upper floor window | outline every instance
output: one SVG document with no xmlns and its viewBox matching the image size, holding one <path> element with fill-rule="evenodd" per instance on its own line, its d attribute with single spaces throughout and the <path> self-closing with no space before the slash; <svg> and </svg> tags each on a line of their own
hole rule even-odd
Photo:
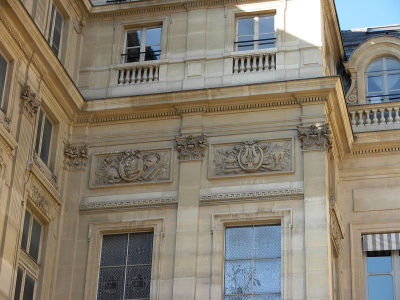
<svg viewBox="0 0 400 300">
<path fill-rule="evenodd" d="M 39 156 L 43 162 L 47 165 L 49 164 L 49 160 L 51 147 L 51 138 L 53 129 L 53 125 L 49 118 L 45 115 L 42 109 L 40 109 L 38 121 L 37 132 L 36 138 L 35 151 Z"/>
<path fill-rule="evenodd" d="M 153 242 L 153 232 L 139 232 L 137 233 L 105 235 L 103 237 L 100 262 L 100 269 L 98 283 L 97 300 L 120 299 L 140 299 L 144 300 L 150 298 L 151 268 L 152 264 Z"/>
<path fill-rule="evenodd" d="M 267 225 L 265 226 L 231 227 L 226 229 L 225 243 L 224 296 L 224 300 L 235 299 L 281 299 L 281 225 Z"/>
<path fill-rule="evenodd" d="M 0 103 L 1 105 L 4 96 L 5 84 L 7 72 L 8 63 L 6 59 L 0 54 Z"/>
<path fill-rule="evenodd" d="M 387 57 L 383 57 L 371 63 L 367 69 L 366 74 L 366 98 L 369 103 L 377 103 L 391 101 L 400 101 L 400 61 Z"/>
<path fill-rule="evenodd" d="M 127 63 L 136 62 L 155 60 L 159 60 L 161 51 L 161 27 L 144 27 L 144 28 L 132 30 L 127 30 L 125 40 L 125 50 L 123 55 L 123 62 Z"/>
<path fill-rule="evenodd" d="M 270 48 L 275 47 L 275 24 L 273 15 L 263 15 L 259 16 L 237 18 L 237 33 L 235 45 L 236 45 L 236 51 L 255 50 Z"/>
<path fill-rule="evenodd" d="M 56 4 L 52 4 L 48 36 L 48 42 L 54 53 L 58 56 L 60 51 L 61 41 L 63 23 L 63 19 L 60 13 L 57 9 L 55 5 Z"/>
</svg>

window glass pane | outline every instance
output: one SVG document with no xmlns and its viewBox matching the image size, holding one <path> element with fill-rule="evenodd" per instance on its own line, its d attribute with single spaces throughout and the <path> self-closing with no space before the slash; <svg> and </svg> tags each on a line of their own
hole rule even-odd
<svg viewBox="0 0 400 300">
<path fill-rule="evenodd" d="M 42 146 L 40 156 L 43 162 L 47 164 L 48 162 L 50 148 L 51 138 L 52 125 L 51 123 L 47 117 L 43 118 L 45 119 L 43 134 L 42 141 Z"/>
<path fill-rule="evenodd" d="M 61 33 L 58 29 L 54 29 L 52 44 L 51 46 L 52 46 L 53 51 L 57 56 L 59 52 L 59 49 L 61 41 Z"/>
<path fill-rule="evenodd" d="M 252 288 L 252 260 L 238 260 L 236 261 L 225 261 L 225 274 L 224 293 L 229 295 L 230 294 L 251 294 Z"/>
<path fill-rule="evenodd" d="M 380 59 L 374 62 L 368 67 L 367 72 L 371 72 L 382 71 L 383 67 L 383 63 L 382 65 L 383 59 Z"/>
<path fill-rule="evenodd" d="M 14 300 L 20 300 L 20 295 L 21 291 L 22 281 L 23 272 L 21 268 L 18 268 L 16 284 L 14 298 Z"/>
<path fill-rule="evenodd" d="M 145 61 L 154 60 L 159 60 L 160 50 L 160 46 L 147 46 L 145 52 Z"/>
<path fill-rule="evenodd" d="M 32 227 L 32 231 L 30 244 L 29 251 L 30 256 L 36 261 L 38 260 L 39 249 L 40 243 L 41 230 L 41 226 L 34 218 L 33 220 Z"/>
<path fill-rule="evenodd" d="M 130 234 L 129 240 L 128 259 L 128 265 L 151 264 L 152 260 L 153 232 L 146 232 L 144 233 L 136 233 Z"/>
<path fill-rule="evenodd" d="M 44 111 L 40 110 L 38 122 L 38 124 L 36 138 L 35 152 L 38 153 L 39 153 L 40 139 L 42 132 L 41 133 L 42 126 L 43 112 Z"/>
<path fill-rule="evenodd" d="M 238 49 L 237 49 L 238 51 L 253 50 L 254 48 L 254 40 L 253 36 L 244 36 L 242 37 L 238 37 L 238 41 L 237 45 Z"/>
<path fill-rule="evenodd" d="M 400 101 L 400 90 L 392 92 L 389 91 L 389 101 Z"/>
<path fill-rule="evenodd" d="M 224 300 L 252 300 L 252 296 L 250 295 L 245 296 L 239 295 L 241 296 L 226 296 L 225 295 Z"/>
<path fill-rule="evenodd" d="M 25 250 L 26 252 L 27 248 L 27 244 L 29 232 L 30 220 L 31 214 L 27 211 L 25 212 L 24 223 L 23 232 L 21 244 L 21 248 Z"/>
<path fill-rule="evenodd" d="M 399 90 L 400 92 L 400 73 L 396 74 L 388 74 L 388 89 L 389 91 L 394 90 Z"/>
<path fill-rule="evenodd" d="M 27 274 L 26 273 L 25 282 L 23 296 L 23 300 L 32 300 L 34 295 L 34 293 L 35 281 Z"/>
<path fill-rule="evenodd" d="M 400 70 L 400 61 L 392 59 L 387 58 L 386 61 L 387 66 L 387 70 Z"/>
<path fill-rule="evenodd" d="M 5 81 L 7 68 L 7 62 L 4 57 L 0 54 L 0 103 L 1 103 L 3 95 Z"/>
<path fill-rule="evenodd" d="M 368 92 L 374 92 L 383 91 L 383 85 L 382 76 L 368 76 Z"/>
<path fill-rule="evenodd" d="M 392 264 L 391 251 L 368 251 L 367 254 L 367 267 L 368 273 L 384 273 L 391 272 L 392 268 Z"/>
<path fill-rule="evenodd" d="M 151 266 L 139 266 L 137 267 L 128 267 L 127 270 L 125 294 L 125 299 L 149 299 L 150 295 L 151 270 Z"/>
<path fill-rule="evenodd" d="M 260 34 L 265 33 L 269 33 L 274 32 L 274 17 L 272 16 L 267 16 L 263 17 L 260 17 L 259 20 L 259 32 Z"/>
<path fill-rule="evenodd" d="M 275 34 L 273 33 L 269 34 L 263 34 L 259 36 L 259 49 L 263 49 L 268 48 L 275 47 Z"/>
<path fill-rule="evenodd" d="M 269 294 L 265 295 L 255 295 L 253 296 L 253 300 L 279 300 L 281 299 L 281 295 L 279 294 Z"/>
<path fill-rule="evenodd" d="M 152 29 L 147 29 L 146 36 L 146 46 L 149 45 L 160 45 L 161 39 L 161 28 L 150 28 Z"/>
<path fill-rule="evenodd" d="M 130 48 L 132 49 L 127 49 L 126 58 L 126 63 L 134 62 L 138 62 L 140 59 L 140 48 Z"/>
<path fill-rule="evenodd" d="M 128 234 L 119 234 L 115 235 L 107 235 L 103 236 L 102 247 L 101 257 L 101 261 L 100 266 L 120 266 L 126 264 L 127 248 L 128 238 Z"/>
<path fill-rule="evenodd" d="M 225 259 L 237 259 L 252 258 L 252 245 L 253 233 L 252 235 L 253 227 L 239 227 L 235 228 L 226 228 L 226 242 Z"/>
<path fill-rule="evenodd" d="M 254 35 L 254 19 L 252 18 L 248 18 L 244 19 L 238 19 L 238 36 L 247 35 L 255 36 Z"/>
<path fill-rule="evenodd" d="M 141 37 L 142 31 L 140 30 L 136 30 L 138 31 L 131 31 L 127 32 L 127 47 L 131 47 L 140 46 L 141 42 Z"/>
<path fill-rule="evenodd" d="M 281 262 L 280 257 L 276 259 L 270 259 L 254 260 L 253 281 L 253 293 L 280 293 L 281 289 Z"/>
<path fill-rule="evenodd" d="M 281 227 L 278 225 L 274 225 L 272 226 L 258 226 L 254 227 L 254 258 L 281 257 Z"/>
<path fill-rule="evenodd" d="M 60 13 L 56 10 L 55 23 L 55 29 L 57 29 L 61 34 L 63 19 Z"/>
<path fill-rule="evenodd" d="M 373 276 L 368 276 L 368 296 L 369 300 L 393 300 L 393 280 L 391 275 L 375 275 Z"/>
<path fill-rule="evenodd" d="M 102 268 L 100 269 L 98 289 L 97 300 L 122 300 L 123 298 L 124 287 L 125 273 L 125 267 L 120 267 L 116 268 L 112 267 L 113 268 Z"/>
</svg>

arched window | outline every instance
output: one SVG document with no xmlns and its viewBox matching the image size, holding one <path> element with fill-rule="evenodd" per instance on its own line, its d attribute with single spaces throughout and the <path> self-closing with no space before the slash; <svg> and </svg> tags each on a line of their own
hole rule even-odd
<svg viewBox="0 0 400 300">
<path fill-rule="evenodd" d="M 371 63 L 367 69 L 366 74 L 366 94 L 367 102 L 372 103 L 377 103 L 391 101 L 400 101 L 400 61 L 387 57 L 383 57 Z"/>
</svg>

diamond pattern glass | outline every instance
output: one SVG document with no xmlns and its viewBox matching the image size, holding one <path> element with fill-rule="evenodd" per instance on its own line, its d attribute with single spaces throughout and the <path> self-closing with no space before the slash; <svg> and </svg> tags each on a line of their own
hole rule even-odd
<svg viewBox="0 0 400 300">
<path fill-rule="evenodd" d="M 125 269 L 124 267 L 115 267 L 111 268 L 103 268 L 100 270 L 98 291 L 98 295 L 97 300 L 122 300 L 123 298 L 124 289 Z"/>
<path fill-rule="evenodd" d="M 132 265 L 151 264 L 152 258 L 153 233 L 145 232 L 143 233 L 139 233 L 131 234 L 129 242 L 128 261 L 128 265 Z"/>
<path fill-rule="evenodd" d="M 254 258 L 278 257 L 282 256 L 281 255 L 281 227 L 278 225 L 274 226 L 258 226 L 254 227 Z"/>
<path fill-rule="evenodd" d="M 126 286 L 125 299 L 148 299 L 150 295 L 151 270 L 151 265 L 147 266 L 129 267 L 128 266 L 127 273 Z"/>
<path fill-rule="evenodd" d="M 237 260 L 233 261 L 225 261 L 225 294 L 250 294 L 252 290 L 252 260 Z"/>
<path fill-rule="evenodd" d="M 225 259 L 243 259 L 252 257 L 252 227 L 239 227 L 235 228 L 226 228 L 226 244 Z"/>
<path fill-rule="evenodd" d="M 268 294 L 264 295 L 254 295 L 252 299 L 253 300 L 279 300 L 281 299 L 281 295 L 279 294 Z"/>
<path fill-rule="evenodd" d="M 256 260 L 254 261 L 253 278 L 253 293 L 280 293 L 281 287 L 281 262 L 279 258 L 274 259 L 268 259 Z"/>
<path fill-rule="evenodd" d="M 128 234 L 119 234 L 115 235 L 105 235 L 103 238 L 101 258 L 101 266 L 120 266 L 126 264 L 126 258 L 128 238 Z"/>
</svg>

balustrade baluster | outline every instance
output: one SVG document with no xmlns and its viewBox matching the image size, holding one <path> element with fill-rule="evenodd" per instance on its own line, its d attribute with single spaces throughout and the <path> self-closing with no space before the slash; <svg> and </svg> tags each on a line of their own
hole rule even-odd
<svg viewBox="0 0 400 300">
<path fill-rule="evenodd" d="M 159 66 L 156 66 L 154 70 L 155 74 L 154 72 L 154 81 L 158 81 L 159 79 Z"/>
<path fill-rule="evenodd" d="M 134 84 L 137 82 L 137 68 L 133 67 L 135 68 L 132 68 L 132 77 L 131 81 L 133 85 Z"/>
<path fill-rule="evenodd" d="M 123 77 L 124 73 L 124 69 L 120 69 L 119 72 L 119 77 L 118 84 L 121 85 L 123 84 L 123 79 L 124 81 Z"/>
<path fill-rule="evenodd" d="M 369 125 L 371 124 L 371 120 L 370 116 L 371 114 L 370 110 L 366 110 L 365 112 L 366 116 L 366 124 Z"/>
<path fill-rule="evenodd" d="M 239 65 L 239 58 L 235 57 L 236 58 L 233 58 L 234 65 L 233 72 L 234 74 L 238 74 L 239 68 L 238 63 Z"/>
<path fill-rule="evenodd" d="M 388 117 L 388 122 L 386 123 L 391 124 L 393 123 L 393 118 L 392 113 L 393 115 L 393 109 L 391 108 L 389 109 L 388 110 L 388 114 L 389 112 Z"/>
<path fill-rule="evenodd" d="M 371 125 L 375 125 L 378 124 L 377 111 L 379 110 L 375 109 L 370 110 L 372 111 L 373 115 L 373 121 L 372 119 L 373 124 Z"/>
<path fill-rule="evenodd" d="M 143 67 L 138 67 L 138 70 L 137 83 L 142 83 L 143 75 Z"/>
<path fill-rule="evenodd" d="M 243 56 L 240 60 L 240 64 L 239 73 L 243 73 L 245 68 L 245 59 Z"/>
<path fill-rule="evenodd" d="M 379 110 L 381 114 L 379 121 L 379 124 L 384 124 L 386 123 L 385 114 L 385 109 L 379 109 Z"/>
<path fill-rule="evenodd" d="M 359 117 L 358 121 L 357 126 L 364 125 L 363 112 L 364 111 L 357 111 L 358 117 Z M 367 118 L 368 120 L 368 114 L 366 114 Z"/>
<path fill-rule="evenodd" d="M 357 112 L 353 111 L 352 111 L 350 112 L 351 116 L 351 125 L 356 125 L 355 114 Z"/>
<path fill-rule="evenodd" d="M 129 71 L 130 71 L 129 69 L 125 69 L 124 72 L 125 73 L 124 76 L 124 84 L 130 83 L 129 82 Z"/>
<path fill-rule="evenodd" d="M 394 109 L 395 113 L 395 119 L 394 117 L 395 123 L 398 123 L 400 119 L 399 112 L 399 107 L 395 107 Z"/>
<path fill-rule="evenodd" d="M 270 69 L 275 69 L 276 67 L 275 58 L 276 58 L 275 54 L 272 54 L 271 57 L 271 62 Z"/>
</svg>

